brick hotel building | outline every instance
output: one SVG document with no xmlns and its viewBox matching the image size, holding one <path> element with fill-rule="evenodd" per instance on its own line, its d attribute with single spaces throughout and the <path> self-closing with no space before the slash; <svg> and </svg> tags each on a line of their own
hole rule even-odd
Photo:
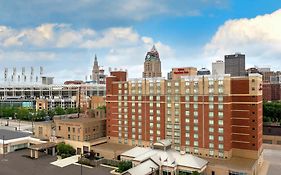
<svg viewBox="0 0 281 175">
<path fill-rule="evenodd" d="M 249 76 L 233 77 L 229 75 L 197 75 L 193 71 L 188 75 L 183 76 L 168 80 L 160 77 L 149 77 L 127 80 L 127 72 L 123 71 L 113 71 L 106 81 L 107 130 L 107 135 L 110 142 L 132 145 L 145 146 L 150 146 L 155 142 L 162 139 L 170 139 L 174 148 L 179 151 L 194 154 L 202 157 L 220 159 L 229 159 L 235 156 L 253 159 L 258 159 L 262 152 L 262 77 L 258 74 L 250 74 Z"/>
</svg>

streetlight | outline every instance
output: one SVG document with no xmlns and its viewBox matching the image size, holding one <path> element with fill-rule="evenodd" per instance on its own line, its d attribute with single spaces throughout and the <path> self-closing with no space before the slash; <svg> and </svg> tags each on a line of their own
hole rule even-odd
<svg viewBox="0 0 281 175">
<path fill-rule="evenodd" d="M 91 153 L 87 152 L 83 154 L 81 149 L 81 154 L 80 161 L 81 173 L 80 171 L 81 175 L 82 175 L 83 171 L 82 171 L 83 169 L 82 166 L 83 168 L 82 163 L 82 158 L 86 156 L 84 155 L 87 155 Z"/>
<path fill-rule="evenodd" d="M 2 142 L 3 148 L 2 147 L 3 152 L 3 156 L 2 161 L 7 161 L 7 159 L 5 157 L 5 144 L 4 139 L 5 141 L 5 136 L 3 134 L 2 138 L 3 144 Z"/>
</svg>

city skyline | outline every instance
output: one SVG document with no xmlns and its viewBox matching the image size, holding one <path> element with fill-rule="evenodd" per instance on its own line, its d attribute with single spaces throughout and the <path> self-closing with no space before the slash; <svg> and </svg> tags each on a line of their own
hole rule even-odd
<svg viewBox="0 0 281 175">
<path fill-rule="evenodd" d="M 225 55 L 240 52 L 246 55 L 246 68 L 254 66 L 269 66 L 274 70 L 280 70 L 279 58 L 281 54 L 279 46 L 281 42 L 280 34 L 281 26 L 278 22 L 281 18 L 281 3 L 274 0 L 267 2 L 258 1 L 252 2 L 248 1 L 208 0 L 196 1 L 192 0 L 172 2 L 164 0 L 160 2 L 156 1 L 135 2 L 120 0 L 114 2 L 82 0 L 68 3 L 67 7 L 61 8 L 66 2 L 61 0 L 55 3 L 30 1 L 25 4 L 21 2 L 9 2 L 1 1 L 0 12 L 0 50 L 1 72 L 6 67 L 13 67 L 32 66 L 36 67 L 43 66 L 46 72 L 55 77 L 55 82 L 60 82 L 77 79 L 84 80 L 86 75 L 90 75 L 94 59 L 96 53 L 100 64 L 107 71 L 107 67 L 128 69 L 129 77 L 141 77 L 146 53 L 155 44 L 162 62 L 162 76 L 166 76 L 172 67 L 187 66 L 204 67 L 211 68 L 211 62 L 219 59 L 223 60 Z"/>
</svg>

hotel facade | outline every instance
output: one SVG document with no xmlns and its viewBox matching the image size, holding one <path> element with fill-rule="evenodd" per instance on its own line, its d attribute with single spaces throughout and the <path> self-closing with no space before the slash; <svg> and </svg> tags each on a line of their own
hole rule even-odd
<svg viewBox="0 0 281 175">
<path fill-rule="evenodd" d="M 191 75 L 169 80 L 159 77 L 135 79 L 127 80 L 127 72 L 121 71 L 114 71 L 106 80 L 107 131 L 107 134 L 109 142 L 146 147 L 151 146 L 156 142 L 163 139 L 171 140 L 173 149 L 183 152 L 196 155 L 210 159 L 228 160 L 235 156 L 257 160 L 261 157 L 262 151 L 262 78 L 260 74 L 251 74 L 247 76 L 233 77 L 227 74 L 221 75 Z"/>
</svg>

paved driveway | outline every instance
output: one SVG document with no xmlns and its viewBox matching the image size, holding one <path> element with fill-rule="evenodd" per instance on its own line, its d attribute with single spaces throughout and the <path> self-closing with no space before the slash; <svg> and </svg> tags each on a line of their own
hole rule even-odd
<svg viewBox="0 0 281 175">
<path fill-rule="evenodd" d="M 267 175 L 280 175 L 281 173 L 281 148 L 280 150 L 270 149 L 264 149 L 264 160 L 268 167 Z"/>
<path fill-rule="evenodd" d="M 2 155 L 0 155 L 0 175 L 80 175 L 81 167 L 76 165 L 70 165 L 63 168 L 58 167 L 50 164 L 52 162 L 56 160 L 56 157 L 48 156 L 43 156 L 38 159 L 31 159 L 24 156 L 29 154 L 28 150 L 22 150 L 20 151 L 14 152 L 7 155 L 6 157 L 8 161 L 2 161 Z M 102 167 L 96 168 L 91 168 L 83 167 L 83 175 L 110 175 L 110 173 L 111 169 Z"/>
</svg>

